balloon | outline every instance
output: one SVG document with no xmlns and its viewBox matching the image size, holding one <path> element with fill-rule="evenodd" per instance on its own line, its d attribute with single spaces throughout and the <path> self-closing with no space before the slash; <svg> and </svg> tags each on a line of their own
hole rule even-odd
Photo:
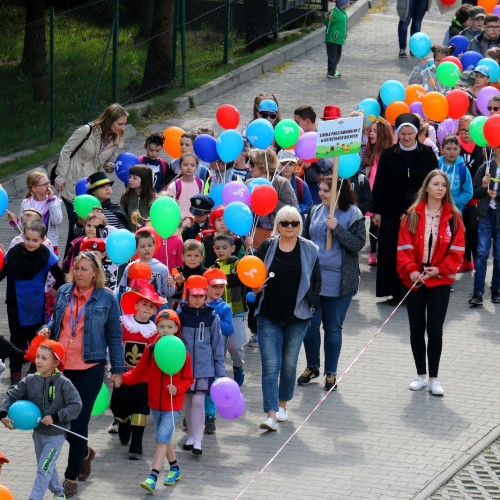
<svg viewBox="0 0 500 500">
<path fill-rule="evenodd" d="M 167 128 L 163 131 L 163 135 L 165 140 L 163 146 L 167 154 L 174 158 L 179 158 L 182 154 L 180 147 L 180 143 L 181 137 L 185 131 L 178 127 L 172 126 Z"/>
<path fill-rule="evenodd" d="M 198 158 L 204 162 L 209 163 L 215 162 L 219 157 L 217 151 L 217 143 L 215 138 L 210 135 L 206 134 L 201 134 L 195 138 L 193 145 L 194 152 Z"/>
<path fill-rule="evenodd" d="M 248 142 L 254 147 L 261 149 L 265 149 L 271 145 L 273 141 L 274 135 L 274 131 L 273 127 L 270 122 L 266 119 L 262 118 L 257 118 L 250 123 L 247 127 L 246 133 Z"/>
<path fill-rule="evenodd" d="M 9 201 L 7 192 L 5 191 L 3 187 L 0 187 L 0 216 L 1 216 L 6 212 L 8 204 L 8 200 Z"/>
<path fill-rule="evenodd" d="M 101 208 L 101 204 L 99 200 L 92 195 L 84 194 L 76 197 L 73 202 L 74 209 L 78 216 L 84 219 L 89 215 L 93 208 L 97 207 Z"/>
<path fill-rule="evenodd" d="M 487 86 L 479 91 L 476 97 L 476 106 L 482 115 L 489 116 L 490 112 L 487 109 L 489 102 L 492 98 L 500 93 L 495 87 Z"/>
<path fill-rule="evenodd" d="M 359 169 L 361 162 L 360 154 L 353 154 L 343 155 L 339 157 L 339 163 L 338 172 L 338 176 L 346 179 L 351 177 L 357 173 Z"/>
<path fill-rule="evenodd" d="M 3 500 L 12 500 L 15 498 L 14 497 L 10 490 L 5 486 L 0 484 L 0 499 Z"/>
<path fill-rule="evenodd" d="M 295 146 L 295 154 L 302 160 L 310 159 L 315 157 L 316 153 L 317 132 L 311 131 L 303 134 L 298 140 Z"/>
<path fill-rule="evenodd" d="M 365 116 L 365 120 L 366 124 L 369 124 L 368 117 L 371 115 L 378 117 L 381 112 L 381 108 L 379 103 L 376 99 L 370 98 L 366 98 L 361 100 L 356 109 L 363 112 Z"/>
<path fill-rule="evenodd" d="M 226 205 L 234 201 L 239 201 L 244 203 L 245 205 L 250 206 L 250 192 L 246 185 L 241 182 L 232 181 L 223 186 L 222 195 L 223 204 Z"/>
<path fill-rule="evenodd" d="M 246 295 L 246 299 L 247 303 L 254 303 L 256 300 L 257 296 L 256 294 L 252 292 L 248 292 Z"/>
<path fill-rule="evenodd" d="M 498 6 L 494 6 L 496 7 L 494 8 L 492 13 L 496 14 L 496 15 L 500 16 L 500 5 L 496 5 Z"/>
<path fill-rule="evenodd" d="M 418 58 L 422 58 L 426 56 L 429 52 L 431 48 L 431 39 L 427 34 L 420 32 L 413 34 L 410 38 L 409 43 L 409 47 L 411 52 L 414 56 Z"/>
<path fill-rule="evenodd" d="M 454 4 L 456 0 L 441 0 L 442 4 L 447 5 L 445 6 L 450 6 Z"/>
<path fill-rule="evenodd" d="M 447 93 L 445 97 L 448 102 L 449 106 L 449 114 L 450 118 L 454 119 L 458 119 L 462 117 L 467 111 L 469 107 L 470 103 L 469 98 L 467 93 L 462 90 L 458 89 L 454 89 Z"/>
<path fill-rule="evenodd" d="M 150 216 L 151 222 L 154 228 L 162 238 L 166 239 L 173 235 L 178 228 L 181 218 L 180 208 L 177 202 L 172 198 L 163 196 L 156 199 L 153 203 L 150 210 Z"/>
<path fill-rule="evenodd" d="M 223 162 L 232 162 L 242 153 L 244 144 L 243 139 L 241 135 L 238 131 L 234 130 L 224 130 L 216 140 L 216 146 L 218 155 Z"/>
<path fill-rule="evenodd" d="M 257 257 L 252 255 L 248 255 L 241 258 L 237 265 L 236 271 L 238 277 L 243 284 L 250 288 L 260 288 L 265 282 L 267 273 L 265 265 L 263 261 Z"/>
<path fill-rule="evenodd" d="M 136 251 L 136 243 L 134 234 L 126 229 L 118 229 L 109 235 L 106 241 L 106 252 L 112 263 L 119 265 L 124 264 L 133 257 Z"/>
<path fill-rule="evenodd" d="M 214 202 L 214 206 L 224 205 L 222 195 L 223 189 L 225 185 L 223 184 L 218 184 L 212 187 L 211 187 L 209 192 L 209 196 Z"/>
<path fill-rule="evenodd" d="M 437 137 L 440 144 L 442 144 L 444 139 L 447 135 L 456 135 L 458 128 L 458 120 L 454 120 L 450 118 L 448 118 L 442 122 L 438 126 L 437 133 Z"/>
<path fill-rule="evenodd" d="M 500 115 L 492 115 L 485 120 L 483 131 L 485 138 L 488 142 L 491 147 L 496 147 L 500 146 Z"/>
<path fill-rule="evenodd" d="M 276 189 L 271 185 L 261 185 L 255 187 L 252 192 L 250 197 L 252 210 L 256 215 L 261 216 L 267 215 L 274 211 L 277 205 L 278 201 L 278 195 Z"/>
<path fill-rule="evenodd" d="M 416 102 L 411 103 L 409 107 L 410 107 L 410 112 L 416 114 L 420 114 L 418 115 L 424 116 L 425 114 L 423 111 L 422 104 L 420 101 L 416 101 Z"/>
<path fill-rule="evenodd" d="M 492 13 L 494 9 L 497 5 L 497 0 L 478 0 L 477 5 L 484 8 L 487 14 L 488 14 Z"/>
<path fill-rule="evenodd" d="M 128 185 L 129 179 L 129 171 L 132 166 L 139 165 L 140 162 L 137 156 L 131 153 L 126 152 L 120 154 L 116 159 L 114 168 L 117 176 L 124 184 Z"/>
<path fill-rule="evenodd" d="M 449 41 L 449 45 L 455 45 L 455 50 L 453 54 L 453 56 L 458 56 L 466 52 L 468 47 L 469 41 L 466 36 L 460 35 L 454 35 Z M 463 61 L 462 64 L 464 70 L 464 66 Z"/>
<path fill-rule="evenodd" d="M 223 217 L 227 227 L 230 231 L 239 236 L 244 236 L 250 233 L 253 223 L 253 215 L 248 206 L 241 202 L 235 201 L 226 206 Z"/>
<path fill-rule="evenodd" d="M 159 368 L 166 374 L 173 375 L 179 372 L 182 368 L 186 360 L 186 348 L 183 342 L 179 337 L 172 335 L 167 335 L 159 339 L 154 349 L 154 358 Z"/>
<path fill-rule="evenodd" d="M 454 56 L 445 56 L 441 61 L 441 63 L 446 62 L 451 62 L 458 66 L 458 68 L 461 70 L 459 71 L 463 71 L 463 67 L 461 62 L 460 59 Z"/>
<path fill-rule="evenodd" d="M 448 102 L 444 96 L 440 93 L 435 91 L 431 91 L 425 95 L 422 101 L 422 107 L 425 114 L 429 119 L 438 122 L 445 120 L 448 115 L 449 107 Z"/>
<path fill-rule="evenodd" d="M 440 63 L 436 70 L 436 77 L 439 83 L 447 87 L 454 87 L 460 78 L 461 72 L 457 65 L 455 63 L 448 61 Z"/>
<path fill-rule="evenodd" d="M 77 182 L 75 186 L 75 192 L 77 196 L 79 196 L 87 193 L 87 178 L 85 177 L 81 177 Z"/>
<path fill-rule="evenodd" d="M 228 408 L 234 406 L 238 402 L 240 394 L 240 389 L 237 383 L 232 379 L 228 377 L 220 377 L 214 381 L 210 389 L 210 395 L 217 407 L 224 408 Z"/>
<path fill-rule="evenodd" d="M 500 77 L 500 67 L 498 63 L 494 60 L 490 58 L 483 58 L 478 62 L 478 66 L 481 65 L 485 65 L 489 68 L 490 72 L 490 82 L 494 83 L 498 81 Z"/>
<path fill-rule="evenodd" d="M 1 271 L 4 265 L 5 259 L 4 255 L 0 251 L 0 271 Z"/>
<path fill-rule="evenodd" d="M 243 394 L 240 393 L 238 400 L 235 405 L 228 408 L 222 407 L 216 405 L 217 411 L 222 418 L 229 420 L 234 420 L 240 417 L 243 413 L 245 409 L 245 400 Z"/>
<path fill-rule="evenodd" d="M 152 276 L 152 272 L 151 268 L 148 263 L 144 262 L 137 261 L 132 263 L 128 269 L 127 275 L 129 279 L 141 279 L 146 281 L 150 280 Z"/>
<path fill-rule="evenodd" d="M 299 127 L 295 121 L 290 119 L 282 119 L 276 126 L 274 132 L 274 136 L 277 144 L 284 149 L 289 148 L 294 146 L 299 138 L 300 134 Z"/>
<path fill-rule="evenodd" d="M 422 100 L 424 95 L 425 95 L 425 91 L 424 87 L 418 84 L 413 84 L 406 87 L 405 94 L 405 103 L 409 105 L 414 102 Z"/>
<path fill-rule="evenodd" d="M 471 138 L 475 144 L 481 147 L 484 147 L 488 145 L 488 143 L 484 135 L 484 125 L 488 117 L 482 116 L 478 116 L 473 119 L 470 124 L 469 129 L 469 133 Z"/>
<path fill-rule="evenodd" d="M 410 108 L 406 102 L 400 101 L 394 101 L 388 105 L 385 111 L 385 116 L 389 123 L 394 126 L 397 117 L 401 114 L 410 112 Z"/>
<path fill-rule="evenodd" d="M 142 232 L 148 232 L 152 234 L 154 238 L 155 242 L 155 245 L 154 254 L 156 254 L 161 246 L 162 242 L 160 236 L 154 228 L 150 226 L 146 226 L 139 228 L 135 233 L 136 235 Z M 132 259 L 134 260 L 138 258 L 138 255 L 136 251 Z"/>
<path fill-rule="evenodd" d="M 107 386 L 103 383 L 95 401 L 91 413 L 92 416 L 98 416 L 103 414 L 109 406 L 110 400 L 110 394 Z"/>
<path fill-rule="evenodd" d="M 18 400 L 11 405 L 8 411 L 8 417 L 13 421 L 13 425 L 16 429 L 23 430 L 32 430 L 37 427 L 42 416 L 41 411 L 37 405 L 30 401 L 24 400 Z"/>
<path fill-rule="evenodd" d="M 263 177 L 257 177 L 259 178 L 255 178 L 251 179 L 247 186 L 249 189 L 251 193 L 252 193 L 255 188 L 256 187 L 260 185 L 267 185 L 272 186 L 272 183 L 267 179 Z M 217 206 L 217 205 L 218 204 L 214 205 Z"/>
<path fill-rule="evenodd" d="M 403 85 L 399 81 L 393 80 L 388 80 L 383 83 L 380 89 L 380 96 L 382 101 L 386 106 L 395 101 L 404 101 L 405 97 L 405 89 Z"/>
<path fill-rule="evenodd" d="M 474 70 L 474 69 L 478 64 L 478 63 L 483 57 L 481 53 L 474 51 L 467 51 L 462 55 L 461 60 L 463 68 L 464 71 L 469 70 Z"/>
<path fill-rule="evenodd" d="M 222 128 L 227 129 L 236 129 L 239 123 L 240 119 L 240 115 L 236 107 L 232 105 L 228 104 L 222 104 L 218 109 L 216 113 L 216 117 L 217 121 Z"/>
</svg>

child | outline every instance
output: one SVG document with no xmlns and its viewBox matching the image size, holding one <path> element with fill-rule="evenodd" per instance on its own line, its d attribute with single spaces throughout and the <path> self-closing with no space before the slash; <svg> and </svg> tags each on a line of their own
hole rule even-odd
<svg viewBox="0 0 500 500">
<path fill-rule="evenodd" d="M 190 207 L 190 212 L 193 217 L 193 224 L 189 227 L 184 228 L 182 231 L 182 239 L 185 241 L 189 239 L 197 239 L 197 236 L 205 230 L 210 229 L 209 217 L 214 206 L 214 201 L 208 195 L 202 194 L 198 194 L 190 199 L 191 206 Z"/>
<path fill-rule="evenodd" d="M 28 208 L 22 212 L 18 221 L 17 217 L 12 212 L 8 212 L 9 224 L 15 227 L 22 234 L 19 234 L 12 239 L 8 249 L 9 250 L 16 245 L 24 242 L 23 232 L 26 224 L 32 221 L 36 221 L 42 223 L 42 217 L 41 213 L 37 210 Z M 53 252 L 54 248 L 51 241 L 46 237 L 44 244 L 49 250 Z"/>
<path fill-rule="evenodd" d="M 243 182 L 251 178 L 251 174 L 247 160 L 247 156 L 250 149 L 250 145 L 249 145 L 248 141 L 244 140 L 244 144 L 243 149 L 240 155 L 234 160 L 233 165 L 233 173 L 237 178 Z"/>
<path fill-rule="evenodd" d="M 182 477 L 176 458 L 172 438 L 175 428 L 175 424 L 184 405 L 184 395 L 193 383 L 193 374 L 190 353 L 186 352 L 186 360 L 180 371 L 172 376 L 168 375 L 161 371 L 156 363 L 154 355 L 155 343 L 146 346 L 138 364 L 123 375 L 123 384 L 130 385 L 147 382 L 148 392 L 148 401 L 155 424 L 156 434 L 156 442 L 155 451 L 152 462 L 152 469 L 150 473 L 140 486 L 150 492 L 154 492 L 160 471 L 163 466 L 165 457 L 167 457 L 171 469 L 164 481 L 164 485 L 173 485 Z M 179 337 L 181 325 L 178 315 L 172 310 L 167 309 L 160 311 L 156 318 L 156 326 L 160 338 L 166 335 L 175 335 Z"/>
<path fill-rule="evenodd" d="M 111 262 L 107 256 L 105 240 L 101 238 L 86 238 L 81 242 L 80 251 L 91 251 L 96 257 L 96 258 L 102 265 L 105 276 L 105 286 L 113 290 L 115 289 L 117 282 L 118 265 Z"/>
<path fill-rule="evenodd" d="M 196 171 L 197 159 L 194 153 L 187 152 L 183 154 L 180 159 L 180 168 L 181 172 L 175 180 L 171 182 L 167 189 L 167 193 L 177 200 L 181 210 L 181 218 L 189 217 L 190 199 L 195 195 L 203 193 L 203 181 L 194 175 L 195 171 Z"/>
<path fill-rule="evenodd" d="M 16 387 L 9 390 L 0 408 L 0 419 L 4 426 L 11 430 L 15 422 L 6 416 L 12 404 L 20 400 L 28 400 L 35 404 L 40 409 L 42 416 L 40 423 L 34 430 L 32 434 L 37 462 L 37 471 L 35 480 L 29 499 L 43 499 L 46 491 L 50 490 L 55 500 L 65 499 L 64 491 L 57 472 L 56 463 L 65 440 L 65 429 L 70 428 L 70 422 L 78 417 L 82 407 L 80 395 L 70 380 L 65 377 L 61 372 L 64 368 L 62 362 L 66 353 L 64 347 L 59 343 L 52 340 L 43 340 L 39 345 L 36 355 L 36 365 L 37 373 L 28 375 L 18 383 Z M 51 425 L 56 423 L 57 427 Z"/>
<path fill-rule="evenodd" d="M 26 225 L 23 234 L 24 242 L 12 248 L 5 257 L 5 263 L 0 274 L 0 281 L 7 276 L 7 290 L 6 297 L 7 311 L 11 343 L 21 350 L 25 349 L 45 322 L 45 284 L 49 271 L 55 279 L 54 289 L 58 289 L 65 281 L 64 275 L 58 265 L 58 257 L 43 245 L 46 235 L 46 228 L 41 222 L 32 221 Z M 11 359 L 11 384 L 15 386 L 21 379 L 21 362 L 16 359 Z"/>
<path fill-rule="evenodd" d="M 470 16 L 471 16 L 472 5 L 468 4 L 463 4 L 457 9 L 449 27 L 445 34 L 443 45 L 448 45 L 450 38 L 460 34 L 463 30 L 471 26 L 472 21 Z"/>
<path fill-rule="evenodd" d="M 158 307 L 167 302 L 157 294 L 152 286 L 149 285 L 139 291 L 128 291 L 123 294 L 121 300 L 121 306 L 123 313 L 121 317 L 125 364 L 129 370 L 137 366 L 145 351 L 146 346 L 151 344 L 157 340 L 156 324 L 150 318 L 157 315 Z M 126 445 L 130 442 L 129 453 L 129 460 L 139 460 L 142 455 L 142 440 L 146 423 L 146 417 L 149 413 L 147 390 L 147 383 L 138 383 L 133 386 L 124 386 L 113 390 L 110 407 L 116 420 L 118 420 L 118 433 L 121 444 Z"/>
<path fill-rule="evenodd" d="M 215 377 L 225 377 L 224 350 L 219 319 L 212 308 L 206 305 L 208 290 L 208 283 L 205 277 L 199 276 L 190 276 L 185 283 L 187 302 L 181 305 L 178 311 L 180 323 L 182 328 L 181 337 L 193 361 L 193 372 L 194 382 L 186 396 L 186 418 L 188 430 L 188 439 L 183 446 L 184 450 L 191 451 L 196 456 L 202 455 L 202 440 L 204 429 L 205 416 L 204 405 L 205 396 L 209 391 Z"/>
<path fill-rule="evenodd" d="M 187 153 L 194 153 L 194 142 L 198 134 L 188 130 L 184 132 L 181 136 L 180 142 L 180 146 L 181 154 L 183 155 Z M 202 180 L 202 182 L 206 182 L 209 176 L 209 172 L 208 168 L 197 159 L 197 166 L 194 175 Z M 180 159 L 175 159 L 172 163 L 172 168 L 174 172 L 178 175 L 182 173 L 180 166 Z"/>
<path fill-rule="evenodd" d="M 160 154 L 164 143 L 164 138 L 162 134 L 157 132 L 153 132 L 147 136 L 144 146 L 146 150 L 146 155 L 138 157 L 141 164 L 149 166 L 152 172 L 152 180 L 154 192 L 160 193 L 165 187 L 175 175 L 175 174 L 171 168 L 163 158 L 160 158 Z"/>
<path fill-rule="evenodd" d="M 368 180 L 366 176 L 361 169 L 349 179 L 344 179 L 344 182 L 348 180 L 351 184 L 356 196 L 356 204 L 362 213 L 364 215 L 372 210 L 373 206 L 373 197 L 371 189 Z"/>
<path fill-rule="evenodd" d="M 121 198 L 120 203 L 127 216 L 129 227 L 135 230 L 142 226 L 149 219 L 150 209 L 152 204 L 156 197 L 156 193 L 153 188 L 152 179 L 152 172 L 150 167 L 145 165 L 137 165 L 130 168 L 129 173 L 129 184 Z M 135 217 L 132 216 L 138 212 Z"/>
<path fill-rule="evenodd" d="M 486 14 L 484 7 L 478 6 L 474 6 L 470 11 L 470 25 L 460 32 L 460 35 L 465 36 L 471 42 L 476 36 L 480 35 L 483 31 L 483 27 L 484 21 Z"/>
<path fill-rule="evenodd" d="M 226 184 L 226 183 L 239 180 L 239 177 L 234 173 L 233 168 L 233 162 L 228 163 L 224 162 L 220 159 L 218 159 L 211 163 L 211 174 L 209 179 L 205 183 L 205 187 L 204 191 L 207 195 L 216 186 L 222 184 Z"/>
<path fill-rule="evenodd" d="M 327 26 L 325 40 L 328 59 L 328 67 L 327 78 L 342 78 L 341 73 L 336 69 L 341 57 L 342 47 L 346 43 L 347 31 L 347 25 L 348 17 L 345 9 L 350 5 L 350 0 L 336 0 L 336 6 L 328 12 L 323 23 Z"/>
</svg>

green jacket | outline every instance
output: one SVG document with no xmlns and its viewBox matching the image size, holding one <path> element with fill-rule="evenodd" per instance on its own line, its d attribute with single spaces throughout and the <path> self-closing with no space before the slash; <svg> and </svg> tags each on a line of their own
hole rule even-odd
<svg viewBox="0 0 500 500">
<path fill-rule="evenodd" d="M 324 23 L 327 27 L 325 37 L 325 43 L 333 43 L 341 45 L 345 45 L 347 34 L 347 26 L 348 18 L 346 9 L 343 9 L 335 7 L 325 15 Z M 327 19 L 331 13 L 331 20 Z"/>
</svg>

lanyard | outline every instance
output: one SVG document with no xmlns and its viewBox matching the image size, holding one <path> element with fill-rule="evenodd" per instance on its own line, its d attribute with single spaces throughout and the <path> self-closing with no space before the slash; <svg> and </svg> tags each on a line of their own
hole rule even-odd
<svg viewBox="0 0 500 500">
<path fill-rule="evenodd" d="M 70 303 L 70 313 L 69 318 L 70 324 L 71 336 L 74 337 L 76 336 L 76 329 L 79 321 L 81 317 L 85 310 L 85 308 L 90 299 L 90 296 L 87 300 L 81 309 L 77 314 L 75 320 L 73 320 L 72 313 L 75 295 L 72 292 Z M 78 303 L 77 305 L 77 312 L 78 310 Z"/>
</svg>

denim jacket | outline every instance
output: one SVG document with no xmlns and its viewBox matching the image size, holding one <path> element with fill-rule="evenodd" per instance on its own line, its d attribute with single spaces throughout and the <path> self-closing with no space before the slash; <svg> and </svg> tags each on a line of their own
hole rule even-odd
<svg viewBox="0 0 500 500">
<path fill-rule="evenodd" d="M 115 295 L 109 290 L 105 288 L 95 288 L 85 308 L 84 320 L 83 358 L 86 363 L 105 363 L 108 349 L 109 353 L 112 373 L 126 373 L 122 343 L 122 334 L 118 301 Z M 51 338 L 58 341 L 62 319 L 74 289 L 74 285 L 69 283 L 60 287 L 57 294 L 53 315 L 47 326 L 51 332 Z"/>
</svg>

